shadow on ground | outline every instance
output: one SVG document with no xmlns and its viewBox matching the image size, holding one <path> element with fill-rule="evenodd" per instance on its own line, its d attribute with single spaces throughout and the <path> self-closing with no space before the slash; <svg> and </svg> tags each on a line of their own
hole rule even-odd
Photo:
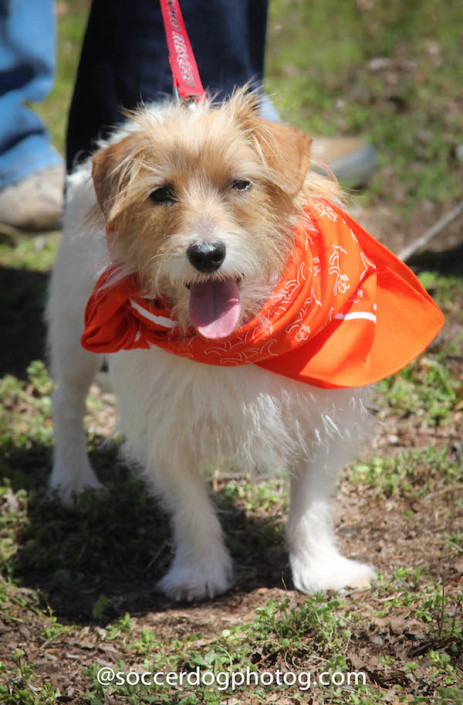
<svg viewBox="0 0 463 705">
<path fill-rule="evenodd" d="M 27 509 L 28 522 L 20 539 L 21 548 L 16 555 L 12 576 L 24 586 L 39 590 L 45 607 L 49 606 L 60 622 L 86 625 L 92 623 L 103 625 L 128 612 L 134 616 L 171 607 L 172 603 L 156 592 L 155 585 L 168 568 L 171 558 L 171 537 L 168 519 L 156 502 L 148 497 L 143 487 L 117 459 L 115 450 L 100 450 L 92 454 L 92 461 L 108 490 L 106 495 L 90 494 L 83 497 L 78 509 L 68 510 L 45 494 L 46 475 L 50 460 L 50 448 L 35 446 L 25 451 L 11 452 L 7 464 L 13 469 L 11 483 L 14 490 L 27 489 L 30 498 Z M 214 493 L 214 500 L 219 509 L 221 520 L 236 567 L 237 591 L 246 592 L 261 587 L 282 587 L 290 582 L 282 522 L 269 517 L 260 519 L 248 516 L 221 491 Z M 194 609 L 194 604 L 184 607 Z"/>
<path fill-rule="evenodd" d="M 447 275 L 458 275 L 463 276 L 463 243 L 454 248 L 441 251 L 432 251 L 428 250 L 413 256 L 407 263 L 414 271 L 418 273 L 424 271 L 432 271 Z"/>
<path fill-rule="evenodd" d="M 44 359 L 46 334 L 44 319 L 44 310 L 48 279 L 48 275 L 41 272 L 26 270 L 0 267 L 0 326 L 2 342 L 0 348 L 0 376 L 7 374 L 12 374 L 22 379 L 27 377 L 26 370 L 31 360 Z"/>
</svg>

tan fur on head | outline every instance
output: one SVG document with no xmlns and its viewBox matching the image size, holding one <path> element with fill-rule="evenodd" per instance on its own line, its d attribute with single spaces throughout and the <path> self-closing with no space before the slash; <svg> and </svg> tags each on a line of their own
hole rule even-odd
<svg viewBox="0 0 463 705">
<path fill-rule="evenodd" d="M 101 150 L 93 157 L 92 172 L 98 203 L 106 221 L 114 231 L 111 240 L 112 258 L 124 263 L 128 271 L 138 271 L 143 283 L 152 294 L 169 296 L 177 306 L 177 314 L 181 320 L 186 315 L 188 282 L 205 278 L 187 262 L 186 249 L 195 241 L 223 241 L 227 249 L 227 258 L 215 277 L 232 277 L 242 282 L 243 311 L 249 313 L 255 306 L 255 290 L 270 291 L 282 268 L 292 245 L 295 225 L 301 218 L 303 204 L 313 195 L 334 197 L 328 180 L 308 174 L 310 158 L 310 139 L 299 128 L 265 121 L 259 117 L 257 95 L 241 89 L 222 105 L 214 105 L 209 100 L 193 105 L 177 103 L 158 111 L 142 110 L 134 114 L 135 129 L 122 140 Z M 173 200 L 161 204 L 153 201 L 151 195 L 159 188 L 169 188 Z M 249 189 L 241 193 L 235 186 L 240 181 L 251 182 Z M 250 281 L 254 290 L 245 301 Z"/>
</svg>

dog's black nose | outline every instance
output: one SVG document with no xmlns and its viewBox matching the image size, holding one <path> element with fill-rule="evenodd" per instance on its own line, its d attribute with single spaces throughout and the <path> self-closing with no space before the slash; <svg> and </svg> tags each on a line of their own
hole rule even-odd
<svg viewBox="0 0 463 705">
<path fill-rule="evenodd" d="M 205 273 L 210 273 L 219 269 L 225 258 L 226 250 L 225 244 L 221 242 L 210 243 L 205 242 L 191 244 L 187 250 L 187 255 L 190 262 L 198 271 Z"/>
</svg>

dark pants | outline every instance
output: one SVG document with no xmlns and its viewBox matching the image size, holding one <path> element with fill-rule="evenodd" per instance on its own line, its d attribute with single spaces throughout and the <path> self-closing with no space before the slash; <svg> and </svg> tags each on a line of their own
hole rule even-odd
<svg viewBox="0 0 463 705">
<path fill-rule="evenodd" d="M 112 127 L 118 124 L 124 119 L 122 110 L 135 108 L 141 101 L 148 102 L 172 93 L 172 79 L 162 18 L 158 0 L 93 0 L 83 46 L 69 118 L 67 138 L 67 165 L 69 170 L 92 151 L 96 139 L 106 136 Z M 255 85 L 260 85 L 263 77 L 268 0 L 180 0 L 180 5 L 203 85 L 207 91 L 221 99 L 230 94 L 234 88 L 252 80 Z"/>
</svg>

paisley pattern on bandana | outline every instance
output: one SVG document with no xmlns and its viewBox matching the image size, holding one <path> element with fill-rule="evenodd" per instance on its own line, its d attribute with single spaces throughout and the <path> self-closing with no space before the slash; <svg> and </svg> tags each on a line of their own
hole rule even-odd
<svg viewBox="0 0 463 705">
<path fill-rule="evenodd" d="M 431 341 L 443 325 L 443 315 L 409 269 L 338 207 L 320 199 L 306 210 L 306 218 L 297 230 L 294 248 L 281 278 L 258 316 L 233 332 L 229 337 L 214 341 L 204 338 L 192 328 L 184 332 L 171 315 L 168 302 L 145 298 L 134 275 L 110 284 L 114 268 L 107 269 L 99 279 L 87 305 L 82 346 L 96 354 L 156 346 L 172 353 L 201 363 L 224 366 L 255 364 L 284 376 L 317 386 L 328 387 L 356 387 L 372 383 L 393 373 L 413 360 Z"/>
</svg>

